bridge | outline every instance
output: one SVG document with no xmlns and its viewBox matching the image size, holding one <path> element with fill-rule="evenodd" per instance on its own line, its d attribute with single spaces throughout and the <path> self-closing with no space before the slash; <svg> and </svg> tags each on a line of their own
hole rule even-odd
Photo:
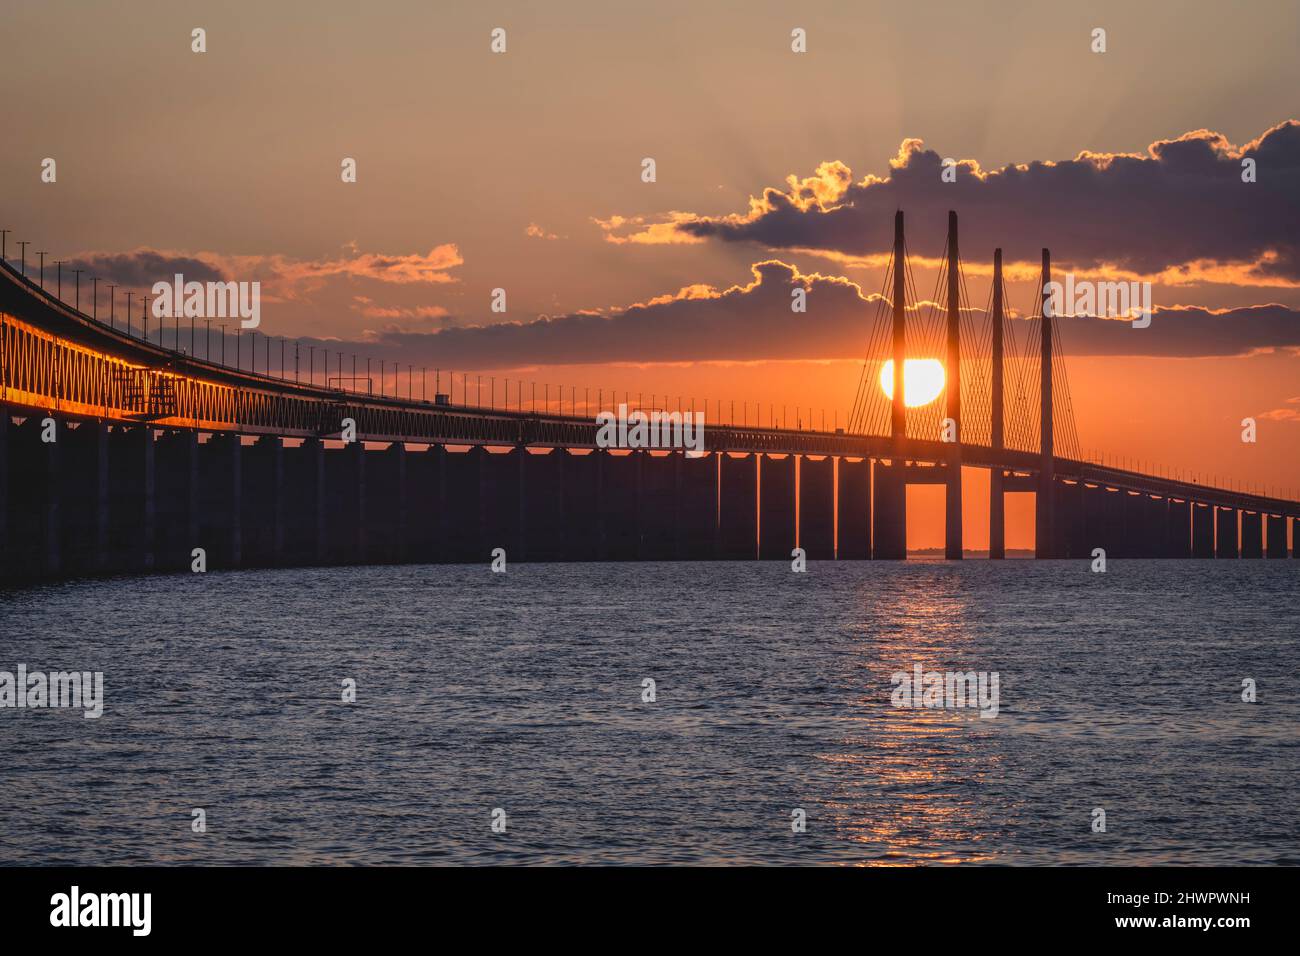
<svg viewBox="0 0 1300 956">
<path fill-rule="evenodd" d="M 305 382 L 296 346 L 292 378 L 283 339 L 277 362 L 264 335 L 261 372 L 255 337 L 248 369 L 224 360 L 198 355 L 196 327 L 155 323 L 152 340 L 145 303 L 135 326 L 129 297 L 119 325 L 115 294 L 105 321 L 96 284 L 89 315 L 80 308 L 80 280 L 73 305 L 38 278 L 0 253 L 0 572 L 8 580 L 187 569 L 199 547 L 210 569 L 293 565 L 487 561 L 494 547 L 521 561 L 789 559 L 797 541 L 811 560 L 906 558 L 906 488 L 915 483 L 946 487 L 946 557 L 962 559 L 963 467 L 990 471 L 990 558 L 1005 558 L 1005 494 L 1030 491 L 1036 495 L 1035 556 L 1084 559 L 1101 547 L 1110 558 L 1285 558 L 1300 503 L 1098 464 L 1080 457 L 1057 327 L 1040 300 L 1020 348 L 1008 311 L 999 249 L 986 308 L 970 308 L 959 256 L 957 216 L 950 213 L 947 247 L 934 298 L 918 305 L 899 211 L 891 262 L 870 328 L 861 381 L 844 428 L 764 426 L 721 402 L 699 409 L 677 402 L 676 411 L 706 413 L 704 453 L 601 448 L 595 414 L 621 402 L 644 405 L 630 394 L 527 393 L 521 382 L 487 401 L 462 378 L 460 402 L 438 372 L 431 401 L 408 365 L 406 396 L 387 393 L 384 364 L 377 395 L 372 374 L 324 353 L 319 377 L 314 348 Z M 909 408 L 905 377 L 910 356 L 944 356 L 942 398 Z M 1050 279 L 1050 254 L 1043 250 L 1043 289 Z"/>
</svg>

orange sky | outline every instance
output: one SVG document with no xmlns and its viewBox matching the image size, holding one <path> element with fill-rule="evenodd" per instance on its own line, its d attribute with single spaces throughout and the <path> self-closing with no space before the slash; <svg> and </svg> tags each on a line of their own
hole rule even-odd
<svg viewBox="0 0 1300 956">
<path fill-rule="evenodd" d="M 147 0 L 124 7 L 18 1 L 7 12 L 7 29 L 25 39 L 0 61 L 8 111 L 0 183 L 11 257 L 20 238 L 58 258 L 139 290 L 177 270 L 264 282 L 263 334 L 319 340 L 402 364 L 470 368 L 469 374 L 696 398 L 786 406 L 786 420 L 844 421 L 862 366 L 856 313 L 758 316 L 756 299 L 717 319 L 725 290 L 755 282 L 754 264 L 774 260 L 797 276 L 852 282 L 864 297 L 880 290 L 893 197 L 906 206 L 917 293 L 929 297 L 942 247 L 942 208 L 960 212 L 970 305 L 984 306 L 993 244 L 1007 246 L 1011 306 L 1030 307 L 1040 244 L 1081 275 L 1150 279 L 1157 309 L 1300 306 L 1296 138 L 1279 136 L 1259 155 L 1259 182 L 1229 196 L 1269 201 L 1233 219 L 1234 201 L 1202 188 L 1178 194 L 1200 144 L 1234 174 L 1243 149 L 1294 116 L 1300 10 L 1286 1 L 1253 3 L 1250 15 L 1216 2 L 1099 2 L 1083 8 L 949 3 L 878 8 L 838 1 L 795 10 L 778 1 L 711 5 L 669 0 L 643 8 L 605 3 L 450 5 L 397 2 L 376 10 L 340 2 L 248 8 Z M 1275 336 L 1181 358 L 1157 335 L 1122 355 L 1070 354 L 1068 366 L 1081 450 L 1137 466 L 1300 495 L 1300 357 Z M 628 307 L 653 302 L 634 332 L 611 334 L 607 360 L 579 322 L 541 326 L 497 362 L 467 329 L 561 317 L 626 318 Z M 910 491 L 909 546 L 942 546 L 941 489 Z M 1066 179 L 1039 195 L 1028 187 L 1086 151 L 1110 157 L 1080 171 L 1102 185 L 1074 196 Z M 917 189 L 939 156 L 961 159 L 964 185 L 930 199 Z M 967 475 L 967 546 L 986 542 L 984 475 Z M 1008 501 L 1008 547 L 1032 544 L 1032 509 Z M 1129 162 L 1145 178 L 1132 194 L 1105 185 L 1109 166 Z M 822 361 L 782 360 L 782 343 L 824 341 Z M 834 207 L 881 197 L 860 228 Z M 649 360 L 658 332 L 679 338 L 671 361 Z M 490 53 L 489 30 L 507 28 L 508 53 Z M 358 182 L 340 182 L 341 158 L 357 159 Z M 43 158 L 58 159 L 58 183 L 39 180 Z M 1240 441 L 1242 418 L 1259 420 L 1257 443 Z M 790 51 L 791 28 L 807 30 L 808 53 Z M 207 53 L 190 51 L 192 27 L 207 29 Z M 1095 26 L 1109 33 L 1104 55 L 1088 49 Z M 489 308 L 495 288 L 509 292 L 505 315 Z M 657 181 L 641 180 L 643 158 L 656 159 Z"/>
</svg>

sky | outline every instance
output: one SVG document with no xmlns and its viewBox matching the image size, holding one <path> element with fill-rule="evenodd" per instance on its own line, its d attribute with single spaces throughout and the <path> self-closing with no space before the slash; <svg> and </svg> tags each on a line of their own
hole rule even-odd
<svg viewBox="0 0 1300 956">
<path fill-rule="evenodd" d="M 1155 318 L 1147 330 L 1098 319 L 1062 320 L 1080 450 L 1117 462 L 1300 495 L 1300 143 L 1300 8 L 1288 2 L 1013 3 L 415 3 L 68 3 L 7 0 L 0 73 L 7 144 L 0 154 L 0 226 L 35 252 L 141 292 L 170 275 L 263 282 L 262 331 L 403 365 L 528 382 L 758 405 L 792 420 L 842 422 L 853 400 L 897 209 L 904 209 L 917 290 L 928 298 L 943 251 L 947 209 L 958 211 L 970 307 L 985 306 L 993 247 L 1005 249 L 1011 308 L 1032 312 L 1040 247 L 1051 247 L 1055 271 L 1093 280 L 1151 281 Z M 942 505 L 924 488 L 909 513 L 911 547 L 942 545 Z M 983 498 L 967 492 L 968 546 L 985 540 Z M 1012 508 L 1008 546 L 1030 546 L 1033 517 Z M 788 310 L 793 287 L 808 290 L 808 312 Z M 1240 441 L 1244 417 L 1258 420 L 1257 442 Z M 41 181 L 43 159 L 57 160 L 56 182 Z M 206 52 L 192 52 L 193 29 L 206 30 Z M 791 50 L 793 29 L 806 31 L 806 53 Z M 491 32 L 505 29 L 506 52 L 493 53 Z M 505 289 L 506 312 L 492 312 L 493 289 Z M 356 160 L 356 182 L 342 181 L 343 159 Z M 1255 161 L 1255 182 L 1242 182 L 1242 159 Z M 943 160 L 956 160 L 954 183 L 942 181 Z M 1095 28 L 1105 29 L 1106 52 L 1093 52 Z"/>
</svg>

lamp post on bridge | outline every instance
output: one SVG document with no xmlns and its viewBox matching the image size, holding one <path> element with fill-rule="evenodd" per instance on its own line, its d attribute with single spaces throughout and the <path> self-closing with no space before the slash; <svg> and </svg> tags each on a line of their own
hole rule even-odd
<svg viewBox="0 0 1300 956">
<path fill-rule="evenodd" d="M 74 307 L 79 313 L 79 280 L 80 276 L 85 270 L 79 268 L 71 270 L 74 274 Z"/>
<path fill-rule="evenodd" d="M 55 260 L 56 268 L 56 297 L 61 300 L 61 267 L 64 261 L 65 260 Z"/>
<path fill-rule="evenodd" d="M 39 276 L 39 281 L 41 289 L 44 290 L 44 274 L 45 256 L 49 253 L 46 251 L 38 251 L 37 255 L 40 257 Z"/>
<path fill-rule="evenodd" d="M 20 247 L 20 276 L 25 279 L 25 255 L 26 247 L 32 243 L 29 241 L 24 240 L 16 242 Z"/>
</svg>

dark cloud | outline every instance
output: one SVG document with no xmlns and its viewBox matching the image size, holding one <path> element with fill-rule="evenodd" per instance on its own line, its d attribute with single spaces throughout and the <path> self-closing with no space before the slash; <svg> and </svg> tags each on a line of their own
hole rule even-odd
<svg viewBox="0 0 1300 956">
<path fill-rule="evenodd" d="M 858 286 L 845 279 L 800 274 L 794 267 L 775 260 L 753 265 L 754 282 L 722 291 L 697 289 L 607 316 L 575 314 L 527 322 L 441 329 L 435 332 L 381 331 L 370 341 L 321 343 L 328 349 L 420 366 L 473 370 L 537 365 L 862 358 L 879 302 L 877 295 L 863 296 Z M 1058 318 L 1065 352 L 1074 355 L 1222 356 L 1246 354 L 1257 349 L 1300 348 L 1300 313 L 1277 304 L 1217 312 L 1191 307 L 1157 310 L 1148 328 L 1134 328 L 1127 322 L 1089 318 Z M 791 292 L 797 287 L 807 289 L 807 313 L 791 312 Z"/>
<path fill-rule="evenodd" d="M 695 217 L 675 222 L 675 230 L 696 237 L 755 242 L 773 249 L 808 248 L 855 255 L 889 251 L 895 210 L 906 211 L 910 253 L 937 256 L 943 251 L 947 209 L 957 210 L 961 218 L 961 245 L 965 258 L 989 259 L 994 246 L 1002 246 L 1011 259 L 1034 261 L 1041 246 L 1050 246 L 1057 260 L 1082 267 L 1110 264 L 1147 275 L 1202 260 L 1252 264 L 1254 279 L 1300 280 L 1300 122 L 1290 120 L 1271 129 L 1254 142 L 1237 149 L 1222 135 L 1204 129 L 1152 144 L 1144 155 L 1084 153 L 1073 160 L 1012 165 L 984 173 L 973 160 L 960 163 L 954 183 L 941 182 L 943 156 L 914 140 L 905 141 L 887 179 L 850 183 L 844 164 L 825 163 L 813 178 L 791 183 L 788 191 L 771 188 L 748 214 L 719 217 Z M 1257 182 L 1242 182 L 1242 159 L 1256 160 Z"/>
<path fill-rule="evenodd" d="M 97 277 L 102 281 L 129 288 L 147 288 L 159 281 L 171 281 L 176 273 L 182 274 L 187 281 L 227 281 L 227 276 L 210 264 L 196 258 L 149 249 L 139 249 L 124 253 L 94 253 L 64 261 L 64 272 L 79 268 L 85 271 L 83 278 Z"/>
</svg>

